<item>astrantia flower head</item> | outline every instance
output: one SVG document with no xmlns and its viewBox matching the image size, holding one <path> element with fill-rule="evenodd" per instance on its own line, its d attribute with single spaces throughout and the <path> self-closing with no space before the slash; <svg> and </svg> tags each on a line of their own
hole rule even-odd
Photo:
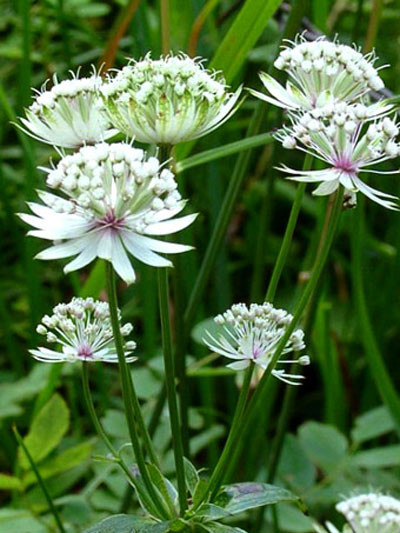
<svg viewBox="0 0 400 533">
<path fill-rule="evenodd" d="M 381 174 L 390 173 L 398 173 L 398 170 L 386 172 L 370 168 L 379 163 L 398 157 L 400 153 L 400 145 L 397 139 L 399 128 L 397 123 L 387 116 L 381 117 L 388 109 L 378 105 L 367 107 L 361 104 L 350 105 L 339 103 L 299 115 L 291 115 L 292 125 L 275 134 L 285 148 L 298 148 L 329 164 L 328 168 L 321 170 L 297 171 L 284 166 L 280 168 L 294 180 L 313 183 L 322 182 L 312 194 L 319 195 L 328 195 L 335 191 L 341 183 L 350 194 L 361 192 L 374 201 L 390 209 L 397 209 L 396 197 L 377 190 L 365 184 L 359 176 L 364 172 Z"/>
<path fill-rule="evenodd" d="M 91 77 L 83 78 L 74 77 L 60 82 L 54 77 L 54 85 L 49 91 L 44 84 L 42 92 L 37 91 L 37 95 L 34 102 L 26 111 L 26 118 L 20 119 L 24 127 L 22 129 L 29 135 L 40 141 L 57 146 L 67 148 L 76 148 L 85 144 L 91 144 L 105 140 L 115 134 L 115 130 L 110 129 L 110 125 L 99 90 L 102 84 L 102 78 L 95 73 Z"/>
<path fill-rule="evenodd" d="M 59 194 L 40 191 L 39 195 L 44 204 L 28 203 L 34 215 L 21 214 L 21 218 L 36 229 L 28 234 L 41 238 L 60 242 L 38 254 L 37 258 L 48 260 L 76 256 L 74 260 L 66 265 L 64 271 L 69 272 L 83 267 L 98 257 L 110 261 L 118 274 L 129 284 L 136 279 L 127 252 L 146 264 L 159 267 L 173 266 L 171 262 L 154 252 L 175 253 L 187 251 L 192 247 L 157 240 L 148 236 L 165 235 L 179 231 L 192 223 L 196 215 L 172 218 L 185 207 L 185 201 L 181 199 L 174 176 L 167 168 L 161 169 L 158 159 L 154 157 L 146 159 L 144 151 L 123 143 L 85 146 L 74 154 L 64 157 L 54 169 L 48 170 L 47 184 Z"/>
<path fill-rule="evenodd" d="M 264 73 L 259 74 L 265 87 L 271 96 L 251 91 L 258 97 L 274 105 L 291 110 L 308 110 L 338 101 L 353 102 L 357 101 L 372 90 L 377 91 L 385 87 L 374 65 L 376 58 L 374 52 L 363 55 L 356 49 L 349 46 L 327 41 L 321 38 L 309 43 L 303 36 L 298 36 L 293 43 L 289 41 L 279 55 L 274 64 L 276 68 L 287 72 L 289 77 L 285 89 L 270 76 Z"/>
<path fill-rule="evenodd" d="M 158 144 L 163 143 L 172 145 L 197 138 L 211 132 L 227 120 L 235 112 L 241 89 L 239 88 L 234 94 L 230 93 L 223 77 L 219 73 L 207 71 L 200 62 L 180 53 L 180 56 L 168 56 L 153 61 L 148 54 L 142 61 L 134 61 L 120 71 L 103 86 L 102 90 L 111 121 L 117 129 L 141 142 Z"/>
<path fill-rule="evenodd" d="M 43 347 L 29 351 L 38 360 L 46 362 L 74 362 L 79 360 L 91 362 L 95 361 L 118 362 L 118 358 L 113 339 L 112 327 L 108 302 L 96 301 L 91 298 L 73 298 L 69 304 L 62 303 L 54 307 L 52 316 L 45 315 L 37 329 L 38 333 L 45 336 L 48 343 L 56 345 L 61 350 L 53 350 Z M 136 347 L 135 341 L 127 341 L 124 345 L 127 362 L 135 361 L 135 357 L 129 355 Z M 121 328 L 121 333 L 124 337 L 129 335 L 133 328 L 132 324 L 126 323 Z"/>
<path fill-rule="evenodd" d="M 400 530 L 400 501 L 390 496 L 377 493 L 370 493 L 352 497 L 339 503 L 336 507 L 338 511 L 344 515 L 351 527 L 351 531 L 355 533 L 398 533 Z"/>
<path fill-rule="evenodd" d="M 236 361 L 227 366 L 238 371 L 244 369 L 252 362 L 259 366 L 264 370 L 268 368 L 274 355 L 277 346 L 285 332 L 293 317 L 283 309 L 275 309 L 269 302 L 261 305 L 251 304 L 249 308 L 244 304 L 235 304 L 231 308 L 221 315 L 216 316 L 214 320 L 217 325 L 221 326 L 221 334 L 213 336 L 207 331 L 207 337 L 203 339 L 206 345 L 215 352 Z M 301 329 L 297 329 L 291 335 L 282 353 L 284 355 L 294 351 L 302 350 L 305 346 L 303 339 L 305 334 Z M 285 370 L 273 368 L 271 373 L 276 377 L 290 384 L 296 384 L 304 377 L 300 375 L 287 374 Z M 309 364 L 309 356 L 302 356 L 297 359 L 279 359 L 278 364 L 297 362 L 303 365 Z"/>
</svg>

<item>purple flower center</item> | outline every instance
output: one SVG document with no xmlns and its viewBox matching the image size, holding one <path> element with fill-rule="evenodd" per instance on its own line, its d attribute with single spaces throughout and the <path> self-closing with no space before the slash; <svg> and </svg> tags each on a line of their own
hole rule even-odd
<svg viewBox="0 0 400 533">
<path fill-rule="evenodd" d="M 78 348 L 77 352 L 79 357 L 80 357 L 84 359 L 89 359 L 93 357 L 93 352 L 90 345 L 86 343 L 82 343 Z"/>
<path fill-rule="evenodd" d="M 124 224 L 124 218 L 117 218 L 113 210 L 111 210 L 101 219 L 97 220 L 97 223 L 96 221 L 98 227 L 107 228 L 107 227 L 112 229 L 119 230 L 123 228 Z"/>
<path fill-rule="evenodd" d="M 357 165 L 349 158 L 345 156 L 339 156 L 339 157 L 334 163 L 334 168 L 342 171 L 348 174 L 355 174 L 357 171 Z"/>
<path fill-rule="evenodd" d="M 262 351 L 261 347 L 255 347 L 254 346 L 252 356 L 253 354 L 253 359 L 256 360 L 262 355 Z"/>
</svg>

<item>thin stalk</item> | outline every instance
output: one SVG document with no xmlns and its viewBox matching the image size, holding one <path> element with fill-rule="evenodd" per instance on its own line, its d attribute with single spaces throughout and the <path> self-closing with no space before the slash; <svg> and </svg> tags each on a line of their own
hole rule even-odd
<svg viewBox="0 0 400 533">
<path fill-rule="evenodd" d="M 178 410 L 175 378 L 174 357 L 172 343 L 171 326 L 169 314 L 168 299 L 169 295 L 168 276 L 168 270 L 161 267 L 158 271 L 159 300 L 163 349 L 165 369 L 166 389 L 170 418 L 173 448 L 178 486 L 179 502 L 181 514 L 183 514 L 187 507 L 187 491 L 184 471 L 183 452 L 183 445 Z"/>
<path fill-rule="evenodd" d="M 271 302 L 274 300 L 277 288 L 282 271 L 286 262 L 300 210 L 303 197 L 306 186 L 306 183 L 300 183 L 297 188 L 294 202 L 293 202 L 291 211 L 279 253 L 276 261 L 274 267 L 265 297 L 265 300 Z M 311 157 L 308 153 L 304 162 L 303 169 L 307 170 L 311 168 L 312 155 Z"/>
<path fill-rule="evenodd" d="M 383 0 L 373 0 L 371 13 L 367 30 L 364 46 L 364 50 L 366 53 L 372 50 L 375 42 L 378 31 L 381 18 L 382 11 L 383 5 Z"/>
<path fill-rule="evenodd" d="M 140 485 L 138 485 L 134 476 L 125 463 L 120 457 L 117 451 L 109 439 L 102 426 L 98 418 L 91 396 L 89 382 L 88 363 L 84 362 L 82 364 L 82 380 L 84 400 L 92 423 L 97 433 L 115 460 L 123 470 L 132 484 L 133 484 L 138 492 L 139 496 L 152 506 L 152 502 L 148 500 L 147 494 L 143 494 Z"/>
<path fill-rule="evenodd" d="M 240 438 L 240 433 L 242 429 L 243 414 L 244 414 L 250 387 L 254 364 L 251 363 L 245 374 L 244 380 L 242 386 L 232 422 L 230 431 L 221 456 L 215 468 L 210 480 L 206 494 L 210 494 L 212 500 L 215 497 L 223 481 L 224 477 L 229 465 L 234 448 Z"/>
<path fill-rule="evenodd" d="M 17 441 L 26 456 L 31 467 L 35 475 L 39 485 L 42 490 L 51 512 L 52 513 L 60 533 L 67 533 L 61 521 L 60 517 L 49 492 L 43 479 L 32 457 L 16 427 L 17 426 L 13 426 L 13 431 L 15 435 Z"/>
<path fill-rule="evenodd" d="M 246 176 L 246 173 L 250 159 L 251 152 L 248 150 L 240 153 L 235 166 L 215 225 L 207 248 L 194 286 L 184 315 L 184 320 L 186 328 L 190 327 L 200 301 L 214 264 L 222 242 L 226 233 L 231 216 L 240 190 Z M 256 135 L 264 119 L 265 106 L 261 100 L 257 105 L 245 137 Z"/>
<path fill-rule="evenodd" d="M 125 409 L 125 414 L 129 432 L 134 452 L 140 473 L 150 497 L 158 510 L 158 515 L 162 518 L 168 518 L 168 513 L 165 508 L 150 479 L 146 466 L 143 451 L 138 436 L 136 427 L 137 423 L 144 426 L 142 415 L 124 352 L 122 336 L 120 331 L 115 276 L 111 262 L 107 262 L 106 268 L 107 293 L 109 300 L 110 316 L 115 344 L 118 357 L 122 388 L 122 392 Z"/>
<path fill-rule="evenodd" d="M 166 55 L 171 51 L 170 38 L 170 0 L 160 0 L 161 29 L 162 47 L 162 54 Z"/>
<path fill-rule="evenodd" d="M 357 314 L 358 320 L 362 333 L 361 337 L 365 352 L 367 362 L 373 379 L 382 400 L 388 408 L 393 419 L 398 434 L 400 434 L 400 399 L 389 373 L 386 368 L 383 357 L 380 351 L 372 326 L 367 304 L 363 279 L 363 259 L 362 255 L 364 238 L 364 215 L 363 211 L 364 199 L 360 198 L 357 208 L 353 214 L 352 249 L 352 280 Z"/>
<path fill-rule="evenodd" d="M 315 261 L 311 275 L 306 287 L 303 292 L 297 305 L 292 320 L 288 326 L 277 347 L 270 364 L 270 368 L 274 368 L 286 344 L 297 325 L 318 283 L 322 271 L 325 265 L 336 231 L 340 217 L 343 199 L 343 188 L 341 185 L 339 189 L 334 195 L 330 204 L 332 208 L 327 210 L 328 225 L 328 231 L 322 244 L 318 260 Z M 268 381 L 269 373 L 265 373 L 259 384 L 250 404 L 248 409 L 248 413 L 257 408 L 259 404 L 259 399 L 263 389 Z"/>
</svg>

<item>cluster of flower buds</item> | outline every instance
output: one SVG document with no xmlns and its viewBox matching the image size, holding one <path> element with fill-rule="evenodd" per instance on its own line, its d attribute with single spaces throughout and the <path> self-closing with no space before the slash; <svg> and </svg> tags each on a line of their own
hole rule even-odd
<svg viewBox="0 0 400 533">
<path fill-rule="evenodd" d="M 61 303 L 54 307 L 52 316 L 45 315 L 37 328 L 38 333 L 45 336 L 48 343 L 57 345 L 61 350 L 53 350 L 43 347 L 29 351 L 39 361 L 54 362 L 97 361 L 118 362 L 116 350 L 113 339 L 112 325 L 110 317 L 109 306 L 107 302 L 97 301 L 92 298 L 74 298 L 68 303 Z M 135 361 L 135 357 L 129 355 L 136 347 L 135 341 L 126 341 L 124 347 L 128 362 Z M 121 334 L 125 337 L 131 334 L 133 327 L 129 322 L 121 326 Z"/>
<path fill-rule="evenodd" d="M 287 149 L 297 148 L 310 154 L 327 163 L 329 167 L 323 170 L 296 171 L 284 166 L 280 168 L 296 181 L 312 182 L 322 182 L 312 194 L 319 195 L 332 194 L 341 183 L 346 190 L 355 193 L 360 191 L 374 201 L 390 209 L 397 209 L 396 197 L 374 189 L 363 182 L 359 177 L 360 172 L 386 173 L 370 168 L 384 161 L 396 158 L 400 155 L 400 144 L 398 140 L 399 128 L 397 123 L 388 116 L 384 116 L 387 111 L 386 107 L 373 106 L 373 110 L 361 104 L 348 104 L 341 102 L 335 106 L 329 105 L 298 115 L 291 115 L 292 125 L 281 130 L 275 135 Z"/>
<path fill-rule="evenodd" d="M 400 530 L 400 501 L 390 496 L 377 493 L 369 493 L 352 497 L 339 503 L 336 507 L 339 512 L 343 514 L 350 525 L 354 533 L 398 533 Z"/>
<path fill-rule="evenodd" d="M 249 366 L 252 362 L 266 370 L 270 365 L 277 347 L 293 317 L 283 309 L 275 309 L 272 304 L 267 302 L 261 305 L 252 303 L 249 307 L 242 303 L 234 305 L 224 313 L 215 317 L 214 322 L 222 328 L 221 333 L 215 336 L 208 331 L 204 342 L 213 351 L 236 361 L 227 366 L 233 369 L 241 370 Z M 305 349 L 304 338 L 304 333 L 301 329 L 297 329 L 290 336 L 283 350 L 281 355 Z M 301 375 L 288 374 L 282 369 L 273 368 L 271 372 L 274 376 L 290 384 L 298 384 L 298 380 L 304 379 Z M 309 357 L 304 355 L 298 358 L 289 360 L 285 359 L 279 359 L 278 364 L 297 362 L 302 365 L 309 365 Z"/>
<path fill-rule="evenodd" d="M 120 131 L 142 142 L 153 143 L 175 144 L 202 136 L 212 131 L 228 119 L 235 110 L 241 89 L 233 94 L 229 92 L 224 79 L 220 74 L 206 70 L 200 62 L 182 54 L 178 56 L 167 56 L 158 60 L 153 60 L 148 56 L 140 61 L 134 61 L 125 67 L 103 85 L 102 91 L 111 122 Z"/>
<path fill-rule="evenodd" d="M 117 132 L 110 128 L 110 122 L 105 111 L 100 92 L 102 80 L 95 72 L 91 77 L 83 78 L 74 77 L 60 82 L 54 76 L 54 85 L 49 91 L 44 87 L 30 107 L 26 111 L 26 118 L 21 118 L 24 131 L 36 139 L 46 143 L 65 148 L 76 148 L 85 144 L 90 144 L 106 140 Z"/>
<path fill-rule="evenodd" d="M 303 36 L 298 36 L 295 41 L 284 47 L 275 63 L 276 67 L 288 73 L 289 79 L 285 89 L 269 75 L 262 73 L 261 78 L 270 95 L 266 95 L 252 91 L 258 97 L 289 111 L 290 125 L 277 132 L 276 136 L 285 148 L 302 150 L 327 163 L 329 167 L 321 170 L 294 170 L 285 166 L 279 167 L 293 180 L 320 184 L 312 193 L 318 195 L 327 195 L 335 192 L 340 184 L 345 188 L 344 203 L 346 207 L 356 205 L 356 193 L 361 192 L 374 201 L 390 209 L 397 209 L 397 197 L 381 192 L 365 184 L 360 177 L 360 173 L 369 172 L 381 174 L 398 172 L 382 172 L 370 166 L 400 156 L 400 145 L 397 139 L 398 125 L 387 115 L 393 111 L 393 105 L 387 102 L 370 105 L 368 95 L 373 90 L 379 90 L 385 87 L 374 65 L 377 56 L 372 52 L 364 56 L 356 49 L 323 39 L 307 42 Z"/>
<path fill-rule="evenodd" d="M 110 144 L 101 143 L 97 145 L 84 147 L 74 154 L 64 157 L 54 169 L 48 171 L 47 184 L 64 194 L 61 196 L 41 191 L 40 196 L 45 205 L 33 203 L 28 204 L 35 215 L 20 214 L 21 218 L 35 228 L 30 234 L 48 240 L 64 241 L 44 250 L 37 257 L 44 260 L 78 256 L 64 268 L 66 272 L 82 268 L 97 257 L 110 261 L 119 275 L 128 283 L 132 283 L 136 277 L 126 251 L 142 262 L 154 266 L 171 266 L 171 262 L 154 252 L 177 253 L 187 251 L 192 247 L 157 240 L 147 236 L 164 235 L 179 231 L 192 223 L 197 215 L 189 215 L 179 218 L 173 218 L 186 206 L 178 192 L 174 175 L 167 169 L 162 169 L 158 159 L 154 157 L 146 159 L 145 152 L 124 143 Z"/>
</svg>

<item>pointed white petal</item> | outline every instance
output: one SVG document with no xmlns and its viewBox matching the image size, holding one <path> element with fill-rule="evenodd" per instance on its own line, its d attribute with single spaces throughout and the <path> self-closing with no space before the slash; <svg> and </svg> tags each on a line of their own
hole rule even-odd
<svg viewBox="0 0 400 533">
<path fill-rule="evenodd" d="M 124 245 L 131 254 L 142 262 L 151 266 L 160 267 L 173 267 L 172 262 L 156 254 L 149 249 L 142 246 L 138 240 L 136 239 L 136 235 L 127 231 L 121 232 L 122 241 Z"/>
<path fill-rule="evenodd" d="M 176 219 L 174 219 L 152 224 L 146 227 L 145 233 L 149 235 L 165 235 L 177 232 L 185 228 L 191 224 L 197 218 L 198 214 L 192 214 Z"/>
<path fill-rule="evenodd" d="M 114 240 L 112 250 L 112 257 L 111 261 L 114 268 L 118 275 L 128 284 L 134 283 L 136 277 L 130 261 L 126 252 L 123 246 L 119 237 Z"/>
</svg>

